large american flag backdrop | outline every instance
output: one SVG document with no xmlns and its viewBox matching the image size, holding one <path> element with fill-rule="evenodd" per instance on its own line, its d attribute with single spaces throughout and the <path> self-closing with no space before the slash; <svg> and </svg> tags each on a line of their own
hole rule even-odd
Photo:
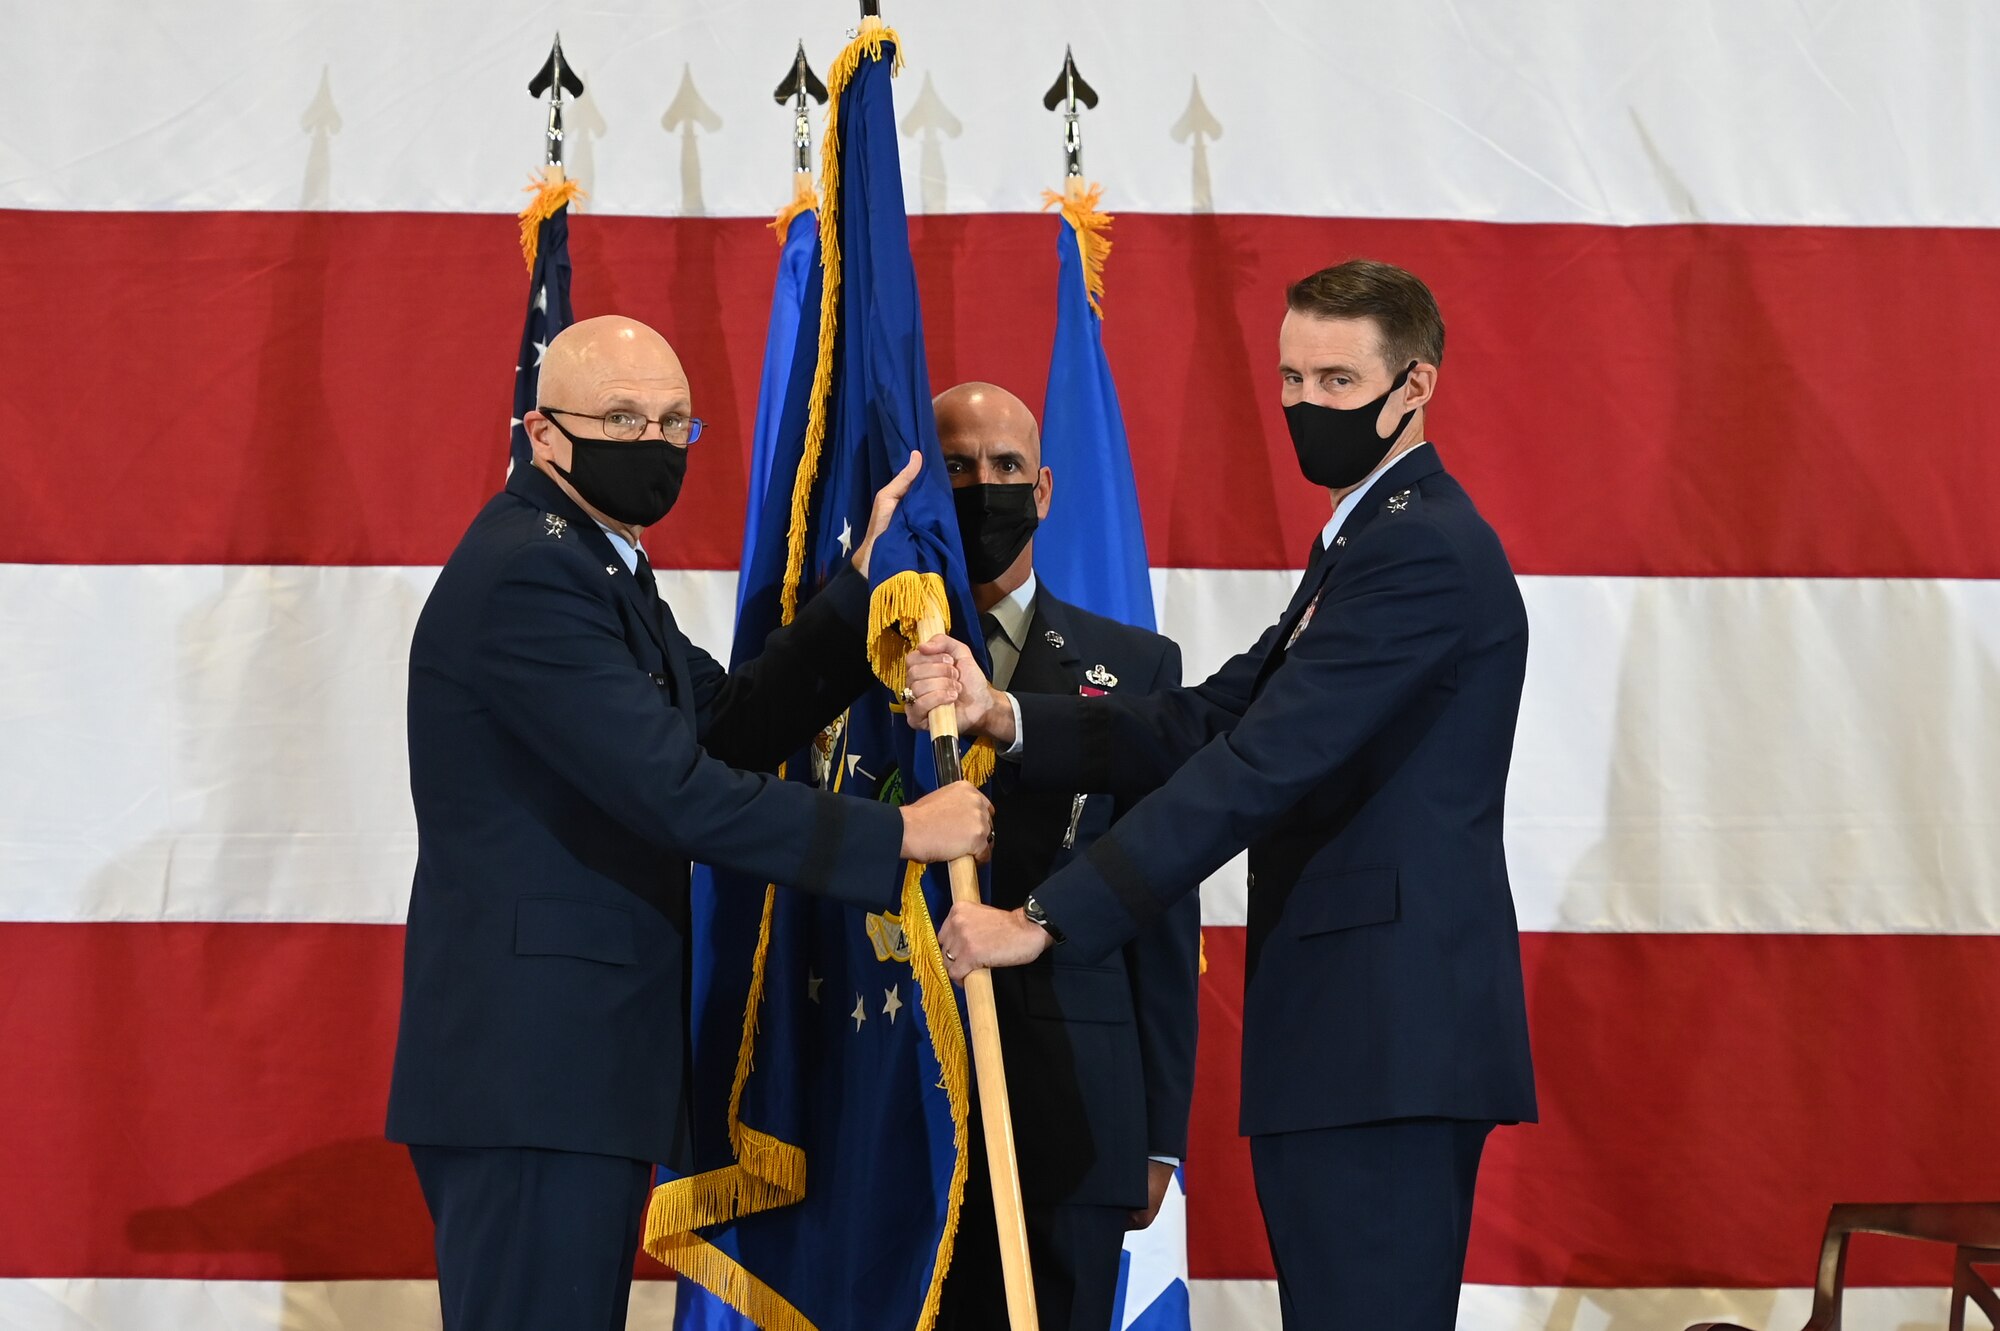
<svg viewBox="0 0 2000 1331">
<path fill-rule="evenodd" d="M 1431 434 L 1503 536 L 1523 581 L 1534 637 L 1508 819 L 1545 1121 L 1495 1135 L 1482 1181 L 1461 1323 L 1478 1328 L 1674 1327 L 1701 1316 L 1798 1319 L 1830 1202 L 2000 1197 L 2000 983 L 2000 392 L 1988 361 L 2000 288 L 2000 9 L 1973 1 L 1705 0 L 1692 4 L 1122 0 L 973 7 L 903 0 L 899 121 L 934 383 L 991 378 L 1039 400 L 1053 327 L 1056 219 L 1033 211 L 1060 173 L 1060 122 L 1038 104 L 1069 43 L 1104 102 L 1085 119 L 1087 162 L 1117 216 L 1104 329 L 1130 432 L 1161 617 L 1198 679 L 1281 607 L 1326 500 L 1299 480 L 1276 405 L 1275 336 L 1285 281 L 1357 253 L 1408 265 L 1435 286 L 1451 333 Z M 513 217 L 544 119 L 523 89 L 557 27 L 590 92 L 568 110 L 570 168 L 592 194 L 572 223 L 576 313 L 624 312 L 657 324 L 681 351 L 709 426 L 678 509 L 648 542 L 678 616 L 712 649 L 728 643 L 750 432 L 776 249 L 765 221 L 789 195 L 789 117 L 770 98 L 800 36 L 822 69 L 856 14 L 833 0 L 445 4 L 67 0 L 12 15 L 0 155 L 0 423 L 0 1327 L 424 1327 L 436 1319 L 428 1225 L 406 1157 L 380 1139 L 414 839 L 403 740 L 405 646 L 436 567 L 501 476 L 525 284 Z M 1208 884 L 1200 1097 L 1186 1183 L 1197 1325 L 1275 1328 L 1272 1271 L 1234 1118 L 1245 906 L 1240 866 Z M 1904 1326 L 1941 1325 L 1945 1254 L 1884 1241 L 1856 1252 L 1861 1315 Z M 663 1311 L 673 1285 L 648 1282 L 634 1321 Z"/>
</svg>

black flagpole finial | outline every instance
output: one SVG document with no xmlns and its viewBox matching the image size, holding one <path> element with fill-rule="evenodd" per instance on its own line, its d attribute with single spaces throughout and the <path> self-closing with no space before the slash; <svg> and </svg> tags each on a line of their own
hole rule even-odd
<svg viewBox="0 0 2000 1331">
<path fill-rule="evenodd" d="M 566 91 L 571 97 L 580 97 L 584 91 L 584 84 L 567 63 L 557 33 L 548 58 L 527 87 L 532 97 L 540 98 L 545 92 L 550 93 L 549 112 L 546 131 L 545 165 L 560 166 L 562 161 L 563 126 L 562 119 L 563 97 Z"/>
<path fill-rule="evenodd" d="M 776 88 L 774 98 L 779 105 L 791 104 L 794 114 L 794 171 L 810 172 L 812 168 L 812 147 L 809 99 L 825 104 L 829 96 L 828 90 L 812 70 L 808 62 L 802 39 L 798 45 L 794 61 L 785 78 Z"/>
<path fill-rule="evenodd" d="M 1062 109 L 1064 117 L 1064 147 L 1067 177 L 1079 177 L 1083 175 L 1079 108 L 1094 109 L 1098 104 L 1098 95 L 1082 78 L 1076 67 L 1072 50 L 1066 46 L 1064 65 L 1057 79 L 1043 99 L 1044 108 L 1051 110 Z"/>
</svg>

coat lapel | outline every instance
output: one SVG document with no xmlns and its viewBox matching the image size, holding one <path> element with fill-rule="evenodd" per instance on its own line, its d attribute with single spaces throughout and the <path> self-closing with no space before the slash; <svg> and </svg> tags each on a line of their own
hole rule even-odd
<svg viewBox="0 0 2000 1331">
<path fill-rule="evenodd" d="M 1280 630 L 1262 664 L 1254 688 L 1259 688 L 1277 666 L 1281 664 L 1306 615 L 1316 608 L 1317 600 L 1344 552 L 1381 510 L 1389 496 L 1443 470 L 1435 445 L 1424 444 L 1405 455 L 1380 476 L 1340 526 L 1333 543 L 1304 574 L 1280 622 Z"/>
<path fill-rule="evenodd" d="M 663 601 L 647 594 L 597 523 L 536 467 L 516 467 L 508 479 L 507 491 L 545 512 L 565 520 L 564 537 L 580 540 L 598 564 L 606 570 L 606 578 L 616 586 L 615 594 L 625 600 L 667 661 L 674 676 L 677 698 L 689 698 L 690 686 L 683 653 L 670 646 L 670 615 Z"/>
<path fill-rule="evenodd" d="M 1039 587 L 1035 600 L 1035 610 L 1030 622 L 1027 641 L 1023 644 L 1011 683 L 1012 689 L 1030 693 L 1068 693 L 1077 691 L 1082 679 L 1081 652 L 1069 628 L 1064 606 L 1049 595 L 1045 587 Z"/>
</svg>

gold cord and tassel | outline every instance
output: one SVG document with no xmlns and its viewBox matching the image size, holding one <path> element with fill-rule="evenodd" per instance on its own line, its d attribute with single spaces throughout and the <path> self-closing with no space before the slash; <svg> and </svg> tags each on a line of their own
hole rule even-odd
<svg viewBox="0 0 2000 1331">
<path fill-rule="evenodd" d="M 534 193 L 534 197 L 518 215 L 520 222 L 520 242 L 527 270 L 532 274 L 537 256 L 540 224 L 550 218 L 563 207 L 575 204 L 588 196 L 577 181 L 567 178 L 560 164 L 551 164 L 544 173 L 532 175 L 524 192 Z"/>
<path fill-rule="evenodd" d="M 1070 177 L 1062 193 L 1047 190 L 1043 191 L 1043 211 L 1059 206 L 1063 216 L 1070 222 L 1078 241 L 1084 265 L 1085 282 L 1090 305 L 1099 318 L 1104 318 L 1101 303 L 1105 293 L 1104 267 L 1113 244 L 1108 234 L 1114 218 L 1099 209 L 1103 190 L 1101 185 L 1084 183 L 1080 177 Z"/>
</svg>

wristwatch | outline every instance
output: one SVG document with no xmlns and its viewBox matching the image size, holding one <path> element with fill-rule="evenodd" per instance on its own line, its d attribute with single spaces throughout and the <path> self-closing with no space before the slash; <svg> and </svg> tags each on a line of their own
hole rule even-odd
<svg viewBox="0 0 2000 1331">
<path fill-rule="evenodd" d="M 1031 893 L 1025 899 L 1023 908 L 1024 916 L 1029 922 L 1042 928 L 1049 936 L 1055 945 L 1061 945 L 1065 940 L 1065 936 L 1050 920 L 1042 906 Z"/>
</svg>

